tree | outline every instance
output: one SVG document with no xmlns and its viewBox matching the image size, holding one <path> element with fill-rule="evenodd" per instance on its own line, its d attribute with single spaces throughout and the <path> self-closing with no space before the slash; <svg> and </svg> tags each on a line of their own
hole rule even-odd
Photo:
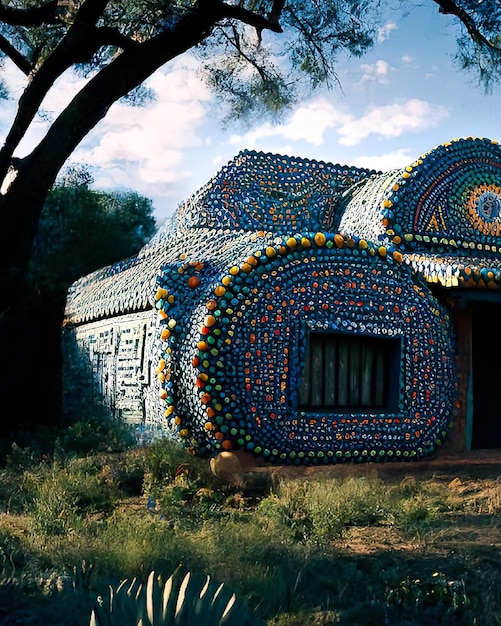
<svg viewBox="0 0 501 626">
<path fill-rule="evenodd" d="M 67 170 L 58 183 L 49 193 L 44 205 L 27 272 L 30 283 L 36 286 L 35 293 L 42 294 L 62 318 L 67 289 L 76 279 L 95 270 L 136 254 L 151 238 L 156 230 L 152 201 L 132 191 L 121 191 L 109 193 L 91 190 L 92 178 L 85 169 Z"/>
<path fill-rule="evenodd" d="M 26 269 L 24 282 L 18 285 L 15 310 L 16 315 L 0 323 L 0 342 L 15 339 L 14 343 L 3 346 L 0 364 L 0 383 L 1 397 L 5 400 L 7 393 L 12 393 L 23 399 L 28 397 L 36 409 L 20 407 L 23 422 L 54 424 L 58 417 L 60 393 L 60 331 L 64 310 L 67 289 L 74 280 L 94 270 L 131 256 L 136 253 L 151 239 L 156 229 L 151 201 L 131 191 L 109 193 L 91 190 L 92 178 L 85 169 L 66 170 L 63 177 L 49 193 L 43 208 L 31 258 Z M 0 422 L 0 434 L 8 423 Z M 24 390 L 29 390 L 29 394 L 21 395 Z M 15 349 L 11 352 L 7 349 L 10 345 Z"/>
<path fill-rule="evenodd" d="M 205 61 L 205 76 L 214 87 L 227 95 L 237 113 L 254 112 L 259 105 L 275 111 L 289 104 L 299 88 L 336 83 L 335 60 L 340 50 L 359 56 L 373 44 L 380 0 L 327 0 L 302 3 L 296 0 L 245 0 L 225 2 L 221 0 L 7 0 L 0 3 L 0 50 L 30 79 L 19 100 L 17 113 L 0 151 L 0 180 L 3 184 L 0 200 L 0 279 L 5 280 L 14 269 L 23 270 L 28 262 L 44 201 L 65 162 L 89 131 L 102 120 L 113 103 L 133 92 L 157 69 L 191 49 Z M 501 67 L 501 8 L 495 0 L 480 2 L 473 0 L 434 0 L 441 13 L 454 16 L 462 24 L 464 35 L 459 41 L 459 59 L 466 69 L 476 68 L 487 87 L 498 78 Z M 31 153 L 21 159 L 15 156 L 19 143 L 36 117 L 43 100 L 56 80 L 71 68 L 87 72 L 88 82 L 52 123 L 47 133 Z M 4 310 L 8 293 L 0 284 Z M 275 37 L 263 44 L 264 33 Z M 282 45 L 278 57 L 279 34 Z"/>
</svg>

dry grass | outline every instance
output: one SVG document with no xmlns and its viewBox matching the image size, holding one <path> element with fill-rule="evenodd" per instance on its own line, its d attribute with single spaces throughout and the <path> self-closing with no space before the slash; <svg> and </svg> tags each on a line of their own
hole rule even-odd
<svg viewBox="0 0 501 626">
<path fill-rule="evenodd" d="M 161 446 L 151 450 L 91 454 L 56 462 L 51 459 L 32 459 L 28 452 L 16 451 L 17 466 L 4 469 L 0 483 L 0 625 L 43 623 L 59 626 L 87 626 L 90 607 L 98 589 L 110 580 L 145 575 L 150 567 L 170 569 L 182 560 L 187 566 L 205 571 L 233 587 L 241 597 L 245 597 L 270 626 L 383 626 L 494 626 L 501 623 L 501 527 L 498 520 L 501 507 L 500 461 L 423 463 L 364 466 L 346 465 L 315 470 L 304 468 L 244 469 L 247 482 L 237 481 L 238 487 L 212 483 L 204 465 L 188 459 L 189 472 L 176 475 L 176 467 L 187 465 L 180 453 Z M 71 590 L 57 591 L 68 574 Z M 155 494 L 156 510 L 148 510 L 148 496 Z M 91 564 L 85 576 L 80 572 L 82 563 Z M 271 472 L 272 480 L 262 480 L 265 472 Z M 67 501 L 62 510 L 50 508 Z M 269 486 L 260 493 L 256 486 Z"/>
</svg>

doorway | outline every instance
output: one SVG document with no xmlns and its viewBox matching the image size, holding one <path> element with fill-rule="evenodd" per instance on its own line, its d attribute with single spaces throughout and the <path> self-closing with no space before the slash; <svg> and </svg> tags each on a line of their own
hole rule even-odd
<svg viewBox="0 0 501 626">
<path fill-rule="evenodd" d="M 486 449 L 501 448 L 501 302 L 470 302 L 471 309 L 472 369 L 473 412 L 471 449 Z"/>
</svg>

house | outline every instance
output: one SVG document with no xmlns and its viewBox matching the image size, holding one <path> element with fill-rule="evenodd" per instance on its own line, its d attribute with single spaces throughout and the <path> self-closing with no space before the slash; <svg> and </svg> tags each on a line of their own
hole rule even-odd
<svg viewBox="0 0 501 626">
<path fill-rule="evenodd" d="M 442 143 L 402 169 L 383 172 L 244 150 L 189 199 L 135 257 L 97 271 L 76 281 L 69 290 L 63 334 L 65 406 L 69 409 L 91 397 L 100 399 L 114 416 L 134 426 L 138 433 L 176 437 L 197 454 L 212 456 L 227 450 L 275 464 L 324 464 L 343 461 L 416 460 L 446 450 L 501 447 L 501 417 L 495 389 L 500 376 L 501 262 L 501 149 L 494 140 L 470 137 Z"/>
</svg>

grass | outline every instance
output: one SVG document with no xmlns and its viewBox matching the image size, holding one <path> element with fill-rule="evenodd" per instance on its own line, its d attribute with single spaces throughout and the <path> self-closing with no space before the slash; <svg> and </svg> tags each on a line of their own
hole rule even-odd
<svg viewBox="0 0 501 626">
<path fill-rule="evenodd" d="M 221 481 L 210 472 L 208 461 L 193 457 L 168 440 L 137 449 L 118 425 L 85 422 L 56 433 L 35 433 L 5 447 L 0 475 L 0 624 L 88 625 L 94 598 L 124 578 L 146 579 L 151 569 L 167 576 L 179 565 L 196 573 L 205 573 L 229 586 L 269 626 L 387 625 L 392 626 L 493 626 L 501 623 L 501 533 L 497 519 L 501 509 L 501 483 L 497 476 L 431 475 L 415 472 L 415 464 L 385 477 L 375 466 L 353 466 L 353 472 L 337 469 L 277 480 L 258 493 Z"/>
</svg>

